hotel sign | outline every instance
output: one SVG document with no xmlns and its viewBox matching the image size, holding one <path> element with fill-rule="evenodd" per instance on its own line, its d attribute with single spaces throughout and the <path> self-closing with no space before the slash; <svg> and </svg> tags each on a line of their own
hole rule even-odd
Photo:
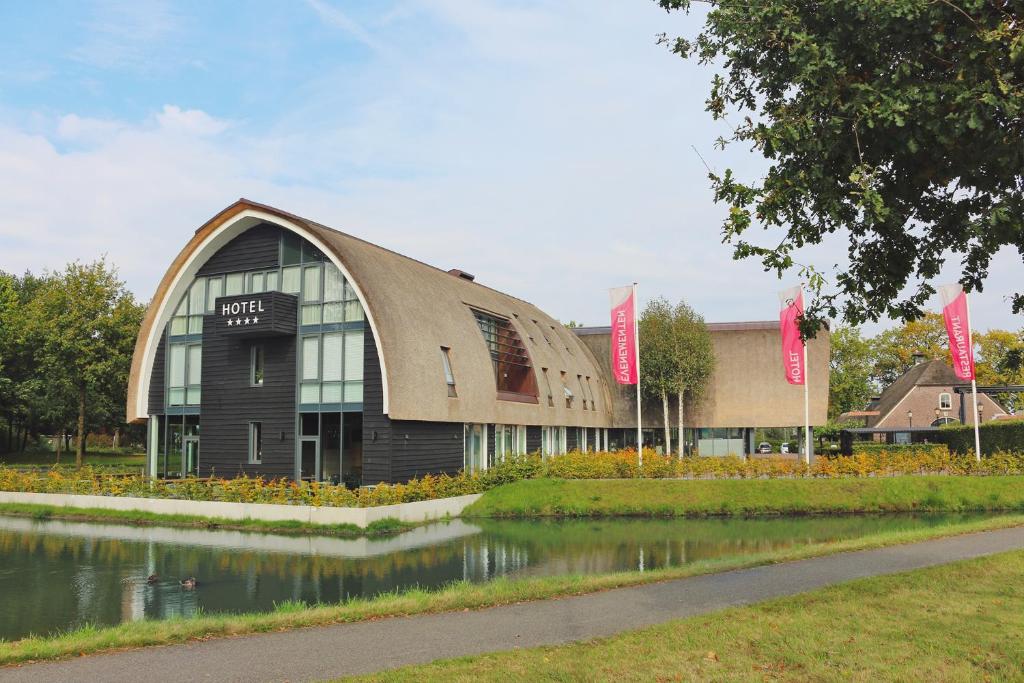
<svg viewBox="0 0 1024 683">
<path fill-rule="evenodd" d="M 221 297 L 215 300 L 214 312 L 207 317 L 213 324 L 218 334 L 234 336 L 266 336 L 296 334 L 297 300 L 295 296 L 278 292 L 267 292 L 262 293 Z"/>
</svg>

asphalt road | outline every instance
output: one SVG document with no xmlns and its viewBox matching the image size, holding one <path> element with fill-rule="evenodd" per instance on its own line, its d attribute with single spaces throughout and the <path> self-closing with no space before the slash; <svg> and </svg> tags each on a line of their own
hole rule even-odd
<svg viewBox="0 0 1024 683">
<path fill-rule="evenodd" d="M 474 611 L 418 616 L 221 639 L 4 668 L 0 668 L 0 682 L 35 682 L 100 681 L 107 683 L 222 681 L 310 681 L 387 669 L 445 658 L 587 639 L 782 596 L 791 595 L 858 578 L 902 572 L 1017 549 L 1024 549 L 1024 526 L 886 548 L 847 553 L 580 596 Z"/>
</svg>

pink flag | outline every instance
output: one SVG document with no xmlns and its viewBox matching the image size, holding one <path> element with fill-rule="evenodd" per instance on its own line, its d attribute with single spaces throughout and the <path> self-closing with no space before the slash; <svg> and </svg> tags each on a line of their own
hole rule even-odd
<svg viewBox="0 0 1024 683">
<path fill-rule="evenodd" d="M 802 288 L 798 286 L 783 291 L 779 293 L 781 307 L 780 314 L 780 327 L 782 342 L 782 353 L 784 369 L 787 381 L 793 385 L 801 385 L 805 384 L 804 351 L 804 344 L 800 334 L 797 319 L 803 313 L 804 307 Z"/>
<path fill-rule="evenodd" d="M 967 296 L 959 284 L 939 286 L 939 290 L 943 304 L 943 315 L 948 336 L 954 371 L 957 377 L 962 380 L 975 380 L 975 372 L 972 341 L 969 320 Z"/>
<path fill-rule="evenodd" d="M 636 338 L 635 299 L 634 288 L 630 286 L 614 288 L 610 289 L 611 311 L 611 367 L 616 380 L 620 384 L 638 384 L 638 363 Z"/>
</svg>

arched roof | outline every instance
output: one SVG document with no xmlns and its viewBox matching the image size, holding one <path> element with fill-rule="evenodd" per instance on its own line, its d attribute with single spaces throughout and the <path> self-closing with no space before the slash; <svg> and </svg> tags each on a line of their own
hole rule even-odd
<svg viewBox="0 0 1024 683">
<path fill-rule="evenodd" d="M 609 426 L 610 396 L 595 358 L 573 333 L 532 304 L 330 228 L 266 205 L 240 199 L 199 228 L 174 260 L 161 282 L 144 318 L 136 346 L 128 388 L 127 420 L 134 422 L 147 418 L 148 384 L 160 336 L 174 308 L 204 262 L 231 239 L 257 224 L 271 223 L 292 231 L 313 243 L 345 274 L 359 297 L 376 341 L 384 382 L 384 411 L 394 420 L 409 420 L 579 426 Z M 515 325 L 530 355 L 541 396 L 538 404 L 498 400 L 490 355 L 470 307 L 508 318 Z M 589 377 L 597 410 L 583 410 L 581 397 L 568 409 L 562 396 L 560 372 L 567 373 L 571 390 L 579 397 L 577 375 Z M 449 398 L 439 348 L 448 347 L 459 398 Z M 555 406 L 548 407 L 541 368 L 548 368 Z"/>
</svg>

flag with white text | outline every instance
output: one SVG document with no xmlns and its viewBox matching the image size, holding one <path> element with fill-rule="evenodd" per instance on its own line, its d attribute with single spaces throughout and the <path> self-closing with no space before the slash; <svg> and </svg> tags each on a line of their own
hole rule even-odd
<svg viewBox="0 0 1024 683">
<path fill-rule="evenodd" d="M 614 377 L 619 384 L 638 384 L 638 365 L 636 335 L 636 304 L 634 287 L 628 286 L 610 289 L 611 315 L 611 365 Z"/>
<path fill-rule="evenodd" d="M 780 327 L 782 343 L 782 352 L 784 371 L 788 382 L 793 385 L 803 385 L 805 381 L 805 364 L 804 343 L 799 332 L 798 319 L 803 313 L 804 305 L 802 288 L 798 286 L 779 292 L 780 304 Z"/>
<path fill-rule="evenodd" d="M 975 380 L 975 371 L 972 340 L 969 322 L 967 295 L 959 284 L 939 286 L 939 291 L 943 304 L 943 315 L 948 336 L 954 371 L 957 377 L 962 380 Z"/>
</svg>

